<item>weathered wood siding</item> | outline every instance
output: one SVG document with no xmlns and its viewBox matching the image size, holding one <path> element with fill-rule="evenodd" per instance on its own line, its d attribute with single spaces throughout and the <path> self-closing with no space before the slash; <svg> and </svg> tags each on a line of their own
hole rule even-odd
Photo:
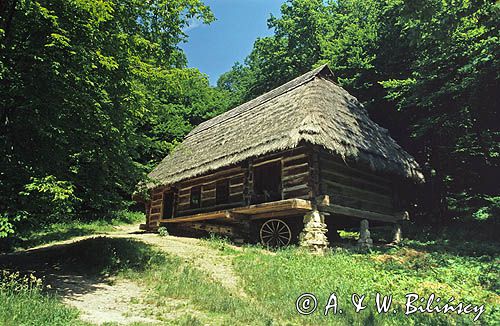
<svg viewBox="0 0 500 326">
<path fill-rule="evenodd" d="M 282 158 L 282 177 L 283 199 L 299 198 L 302 199 L 310 199 L 313 197 L 312 190 L 313 186 L 311 176 L 311 163 L 310 165 L 311 157 L 310 158 L 311 152 L 305 148 L 304 148 L 291 152 Z"/>
<path fill-rule="evenodd" d="M 250 159 L 235 166 L 228 167 L 212 173 L 187 180 L 168 187 L 157 187 L 151 191 L 151 201 L 146 204 L 147 220 L 148 228 L 157 228 L 163 215 L 163 194 L 171 189 L 174 193 L 174 217 L 177 217 L 250 205 L 252 201 L 253 191 L 253 171 L 255 166 L 261 166 L 273 162 L 281 162 L 281 183 L 282 199 L 288 199 L 297 198 L 310 200 L 316 196 L 319 190 L 318 181 L 319 176 L 318 169 L 318 156 L 309 148 L 304 146 L 295 149 L 271 154 L 258 158 Z M 229 198 L 227 203 L 216 205 L 216 182 L 225 179 L 229 180 Z M 201 186 L 201 208 L 192 208 L 190 204 L 191 188 Z"/>
<path fill-rule="evenodd" d="M 165 187 L 158 187 L 153 189 L 151 193 L 151 201 L 146 204 L 146 215 L 147 225 L 148 229 L 154 229 L 158 227 L 162 214 L 163 194 Z"/>
<path fill-rule="evenodd" d="M 348 166 L 339 159 L 328 153 L 320 150 L 319 155 L 319 193 L 325 195 L 329 195 L 331 203 L 348 207 L 385 214 L 394 214 L 394 205 L 393 186 L 391 180 L 362 169 L 357 167 Z"/>
<path fill-rule="evenodd" d="M 178 192 L 178 199 L 176 207 L 176 212 L 175 216 L 182 216 L 240 206 L 244 205 L 245 176 L 246 170 L 244 163 L 240 165 L 231 167 L 203 176 L 184 181 L 176 185 Z M 229 197 L 227 203 L 216 205 L 216 181 L 225 179 L 229 180 Z M 201 186 L 201 207 L 197 208 L 191 208 L 190 201 L 191 187 Z"/>
</svg>

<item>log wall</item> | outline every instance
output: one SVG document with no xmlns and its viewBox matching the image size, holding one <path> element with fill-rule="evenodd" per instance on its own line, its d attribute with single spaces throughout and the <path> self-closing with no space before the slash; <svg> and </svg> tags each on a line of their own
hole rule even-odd
<svg viewBox="0 0 500 326">
<path fill-rule="evenodd" d="M 320 178 L 319 185 L 321 194 L 329 196 L 332 204 L 340 205 L 357 209 L 386 214 L 394 214 L 394 205 L 393 182 L 388 178 L 377 175 L 370 171 L 364 170 L 358 167 L 350 166 L 326 152 L 320 150 L 319 155 L 319 168 Z"/>
<path fill-rule="evenodd" d="M 176 207 L 176 212 L 175 216 L 182 216 L 223 209 L 234 207 L 244 206 L 245 202 L 244 200 L 245 180 L 246 169 L 243 163 L 242 165 L 235 166 L 213 173 L 200 177 L 187 180 L 176 185 L 178 192 L 178 201 Z M 229 197 L 227 203 L 216 205 L 216 181 L 225 179 L 229 180 Z M 190 201 L 191 187 L 201 186 L 201 207 L 197 208 L 191 208 Z"/>
<path fill-rule="evenodd" d="M 149 229 L 157 228 L 163 215 L 163 193 L 172 188 L 174 192 L 174 217 L 184 216 L 244 206 L 252 204 L 253 188 L 253 170 L 255 166 L 261 166 L 273 162 L 281 162 L 281 181 L 282 199 L 298 198 L 311 200 L 315 195 L 315 188 L 318 188 L 317 180 L 318 176 L 317 155 L 315 164 L 311 149 L 304 146 L 295 149 L 266 155 L 261 157 L 247 160 L 238 165 L 225 168 L 215 172 L 183 181 L 169 187 L 157 187 L 151 191 L 151 201 L 146 203 L 147 225 Z M 229 179 L 229 201 L 224 204 L 216 205 L 216 181 Z M 201 186 L 201 207 L 193 209 L 190 205 L 191 188 Z M 312 175 L 316 175 L 316 181 L 313 180 Z"/>
</svg>

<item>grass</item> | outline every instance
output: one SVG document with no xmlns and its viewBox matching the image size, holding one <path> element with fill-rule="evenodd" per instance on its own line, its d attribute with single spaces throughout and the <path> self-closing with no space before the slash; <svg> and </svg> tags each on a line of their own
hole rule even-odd
<svg viewBox="0 0 500 326">
<path fill-rule="evenodd" d="M 0 239 L 0 252 L 10 252 L 59 241 L 70 239 L 78 236 L 82 236 L 94 234 L 100 234 L 113 231 L 116 226 L 141 222 L 145 220 L 144 214 L 139 212 L 121 211 L 116 213 L 110 218 L 91 221 L 82 221 L 74 220 L 56 223 L 43 226 L 32 227 L 22 230 L 13 237 L 4 239 Z"/>
<path fill-rule="evenodd" d="M 0 274 L 0 325 L 38 325 L 42 326 L 77 325 L 88 325 L 78 319 L 79 312 L 76 309 L 67 307 L 62 304 L 57 297 L 42 292 L 41 280 L 36 278 L 31 275 L 27 276 L 21 276 L 17 273 L 8 273 L 4 271 Z"/>
<path fill-rule="evenodd" d="M 470 235 L 471 230 L 455 229 L 451 227 L 445 232 L 420 232 L 421 235 L 399 247 L 379 247 L 366 253 L 360 253 L 350 245 L 335 249 L 323 256 L 313 256 L 294 247 L 269 252 L 258 246 L 245 246 L 237 251 L 227 239 L 214 236 L 205 241 L 206 245 L 231 259 L 235 271 L 242 281 L 241 285 L 247 297 L 234 295 L 201 271 L 179 258 L 167 256 L 166 261 L 138 275 L 146 287 L 152 290 L 151 304 L 156 304 L 156 317 L 161 319 L 172 311 L 172 306 L 166 303 L 170 300 L 179 300 L 187 312 L 176 317 L 175 322 L 184 325 L 210 324 L 223 325 L 241 324 L 264 325 L 409 325 L 473 325 L 474 314 L 468 315 L 419 313 L 408 316 L 404 314 L 405 295 L 414 292 L 427 299 L 433 292 L 445 302 L 451 297 L 458 301 L 480 305 L 484 304 L 486 309 L 479 319 L 479 323 L 485 325 L 497 325 L 500 318 L 499 259 L 497 242 L 481 235 L 476 242 Z M 296 311 L 295 302 L 299 295 L 306 292 L 315 294 L 319 303 L 317 311 L 307 316 L 300 316 Z M 374 298 L 377 293 L 393 296 L 393 307 L 398 313 L 378 314 L 375 309 Z M 343 314 L 323 316 L 323 309 L 331 293 L 336 293 Z M 350 300 L 353 293 L 366 295 L 367 308 L 356 314 Z M 462 251 L 460 238 L 468 239 L 469 250 Z M 454 241 L 443 239 L 454 233 Z M 189 312 L 193 307 L 197 312 Z"/>
<path fill-rule="evenodd" d="M 151 315 L 169 325 L 328 325 L 470 325 L 474 324 L 497 325 L 500 318 L 500 280 L 498 243 L 492 225 L 466 228 L 453 226 L 443 230 L 409 230 L 414 233 L 401 247 L 377 247 L 366 253 L 360 253 L 348 244 L 334 249 L 323 256 L 313 256 L 294 247 L 270 252 L 258 246 L 244 246 L 237 249 L 226 239 L 213 237 L 205 241 L 205 245 L 226 256 L 240 280 L 245 296 L 238 295 L 228 290 L 190 262 L 175 256 L 166 255 L 143 243 L 125 239 L 96 238 L 79 242 L 51 256 L 37 255 L 40 260 L 75 272 L 96 275 L 116 275 L 133 279 L 144 287 L 148 294 L 143 303 L 151 307 Z M 76 312 L 61 305 L 56 298 L 38 291 L 28 292 L 11 292 L 0 289 L 0 324 L 78 325 Z M 453 296 L 456 301 L 485 305 L 486 309 L 476 324 L 472 320 L 475 315 L 437 314 L 422 314 L 404 315 L 405 295 L 411 291 L 427 298 L 433 292 L 445 301 Z M 296 312 L 295 301 L 304 292 L 314 293 L 318 300 L 318 310 L 307 316 L 301 316 Z M 376 293 L 393 296 L 396 313 L 380 314 L 374 310 L 374 297 Z M 336 294 L 342 314 L 324 316 L 322 311 L 331 292 Z M 365 294 L 368 308 L 356 314 L 350 300 L 352 293 Z M 40 307 L 40 316 L 31 316 L 31 307 Z M 376 231 L 373 236 L 384 237 Z M 483 232 L 474 238 L 475 232 Z"/>
<path fill-rule="evenodd" d="M 35 269 L 37 275 L 3 271 L 0 275 L 0 325 L 90 325 L 79 320 L 79 311 L 61 304 L 59 297 L 42 284 L 42 278 L 58 270 L 62 270 L 68 274 L 93 276 L 97 278 L 105 276 L 123 276 L 130 274 L 139 275 L 150 267 L 163 265 L 164 257 L 156 250 L 141 242 L 125 239 L 99 237 L 80 241 L 66 245 L 40 249 L 27 253 L 19 253 L 13 256 L 1 257 L 0 266 L 10 269 L 14 267 L 20 270 Z M 88 284 L 88 291 L 92 291 L 92 284 Z M 86 290 L 82 284 L 82 292 Z"/>
</svg>

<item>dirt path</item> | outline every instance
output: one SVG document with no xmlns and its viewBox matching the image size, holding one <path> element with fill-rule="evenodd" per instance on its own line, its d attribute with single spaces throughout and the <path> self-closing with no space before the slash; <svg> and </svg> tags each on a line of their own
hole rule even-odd
<svg viewBox="0 0 500 326">
<path fill-rule="evenodd" d="M 85 278 L 75 279 L 73 275 L 70 279 L 58 277 L 50 283 L 57 288 L 58 292 L 70 289 L 70 293 L 62 294 L 62 302 L 76 308 L 80 311 L 80 318 L 85 321 L 96 324 L 109 323 L 127 324 L 137 322 L 155 324 L 159 321 L 146 315 L 147 306 L 141 303 L 144 295 L 143 290 L 134 282 L 127 280 L 94 280 Z M 86 283 L 91 283 L 93 291 L 85 291 Z"/>
<path fill-rule="evenodd" d="M 107 278 L 101 279 L 95 279 L 79 275 L 65 275 L 63 271 L 52 271 L 47 275 L 46 280 L 61 297 L 63 302 L 80 310 L 82 320 L 97 324 L 110 323 L 126 324 L 136 322 L 149 323 L 153 324 L 159 322 L 151 313 L 151 305 L 144 304 L 148 296 L 139 285 L 129 280 Z M 213 279 L 218 282 L 228 290 L 238 296 L 247 297 L 239 285 L 240 281 L 232 268 L 231 256 L 223 255 L 217 250 L 205 245 L 200 239 L 171 236 L 160 237 L 156 234 L 138 232 L 138 225 L 126 225 L 106 234 L 79 237 L 30 249 L 23 254 L 34 256 L 41 251 L 47 251 L 59 246 L 69 245 L 73 243 L 98 236 L 103 236 L 113 238 L 124 238 L 137 240 L 158 248 L 169 254 L 178 256 L 206 273 Z M 173 303 L 172 307 L 168 307 L 169 312 L 167 316 L 162 315 L 162 319 L 174 319 L 186 312 L 193 314 L 202 313 L 189 310 L 188 302 L 180 302 L 168 299 Z M 35 270 L 38 268 L 35 263 L 31 268 Z"/>
<path fill-rule="evenodd" d="M 160 237 L 154 234 L 146 234 L 142 235 L 132 235 L 130 238 L 136 239 L 157 247 L 169 254 L 176 255 L 207 273 L 212 278 L 217 281 L 228 290 L 235 294 L 243 297 L 247 297 L 239 285 L 240 281 L 238 277 L 234 272 L 232 268 L 232 263 L 231 256 L 223 255 L 218 251 L 203 244 L 201 239 L 170 236 Z"/>
</svg>

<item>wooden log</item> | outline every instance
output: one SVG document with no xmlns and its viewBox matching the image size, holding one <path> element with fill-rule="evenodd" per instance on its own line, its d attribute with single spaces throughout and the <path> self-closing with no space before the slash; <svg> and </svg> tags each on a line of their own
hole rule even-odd
<svg viewBox="0 0 500 326">
<path fill-rule="evenodd" d="M 300 189 L 284 192 L 284 199 L 301 198 L 307 199 L 311 199 L 312 197 L 312 193 L 309 187 L 305 188 Z"/>
<path fill-rule="evenodd" d="M 294 174 L 286 176 L 282 178 L 283 182 L 287 182 L 288 181 L 296 178 L 305 177 L 309 176 L 309 171 L 304 172 L 299 174 Z"/>
<path fill-rule="evenodd" d="M 234 236 L 236 233 L 233 227 L 221 225 L 204 223 L 191 223 L 187 222 L 189 223 L 183 223 L 183 226 L 194 229 L 208 232 L 230 236 Z"/>
<path fill-rule="evenodd" d="M 208 212 L 195 214 L 187 216 L 182 217 L 178 217 L 170 219 L 162 219 L 161 222 L 164 223 L 178 223 L 208 220 L 224 218 L 230 218 L 230 213 L 226 210 L 222 210 L 220 211 Z"/>
<path fill-rule="evenodd" d="M 230 185 L 235 185 L 244 184 L 245 182 L 245 176 L 243 175 L 238 175 L 240 176 L 232 177 L 230 179 Z"/>
<path fill-rule="evenodd" d="M 328 169 L 324 169 L 320 172 L 323 174 L 323 178 L 340 183 L 345 185 L 357 187 L 357 188 L 370 190 L 376 192 L 391 193 L 392 191 L 391 187 L 385 184 L 375 183 L 368 180 L 354 177 L 350 175 L 346 175 L 346 174 Z"/>
<path fill-rule="evenodd" d="M 288 158 L 287 160 L 283 159 L 283 168 L 285 169 L 291 166 L 296 166 L 306 164 L 308 164 L 309 160 L 308 156 L 304 154 L 298 157 L 297 156 L 293 158 Z"/>
<path fill-rule="evenodd" d="M 392 214 L 394 211 L 392 206 L 382 205 L 364 199 L 360 197 L 355 198 L 347 197 L 337 194 L 329 195 L 331 203 L 336 204 L 343 206 L 382 213 L 387 214 Z"/>
<path fill-rule="evenodd" d="M 309 182 L 309 175 L 307 174 L 303 174 L 303 175 L 296 177 L 292 178 L 288 178 L 288 179 L 283 181 L 283 188 L 288 188 L 300 185 L 305 185 L 307 186 Z"/>
<path fill-rule="evenodd" d="M 184 182 L 180 183 L 179 188 L 186 188 L 195 186 L 199 186 L 205 184 L 213 182 L 220 179 L 237 177 L 239 176 L 243 176 L 244 174 L 243 168 L 239 166 L 239 167 L 222 170 L 218 172 L 202 176 L 184 181 Z"/>
<path fill-rule="evenodd" d="M 373 192 L 368 190 L 361 189 L 354 187 L 341 184 L 340 183 L 328 180 L 323 180 L 327 187 L 327 188 L 333 190 L 330 192 L 334 193 L 337 192 L 343 195 L 354 197 L 364 197 L 372 200 L 376 202 L 380 201 L 390 203 L 392 207 L 392 196 L 388 194 L 378 193 Z"/>
<path fill-rule="evenodd" d="M 326 169 L 342 172 L 342 173 L 354 176 L 358 178 L 362 178 L 368 180 L 377 184 L 384 184 L 390 186 L 391 180 L 385 177 L 378 175 L 374 172 L 361 169 L 347 165 L 343 162 L 338 161 L 333 155 L 328 155 L 320 152 L 320 160 L 319 162 L 321 170 Z"/>
<path fill-rule="evenodd" d="M 239 184 L 237 185 L 230 185 L 230 194 L 232 194 L 243 193 L 244 189 L 244 184 Z"/>
<path fill-rule="evenodd" d="M 283 172 L 282 174 L 283 178 L 287 177 L 288 176 L 295 175 L 307 172 L 308 174 L 309 170 L 308 164 L 305 165 L 295 166 L 294 166 L 282 171 Z"/>
<path fill-rule="evenodd" d="M 394 222 L 397 220 L 394 215 L 377 213 L 378 212 L 372 212 L 353 208 L 345 207 L 340 205 L 330 204 L 331 205 L 319 206 L 319 210 L 341 215 L 359 218 L 364 219 L 374 220 L 388 222 Z"/>
</svg>

